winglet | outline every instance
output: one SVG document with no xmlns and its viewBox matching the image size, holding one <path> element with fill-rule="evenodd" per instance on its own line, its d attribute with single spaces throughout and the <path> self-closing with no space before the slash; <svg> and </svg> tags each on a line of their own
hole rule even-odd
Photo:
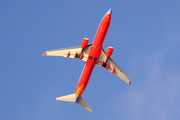
<svg viewBox="0 0 180 120">
<path fill-rule="evenodd" d="M 129 85 L 131 85 L 131 81 L 130 80 Z"/>
<path fill-rule="evenodd" d="M 47 54 L 47 52 L 46 52 L 41 56 L 46 56 Z"/>
</svg>

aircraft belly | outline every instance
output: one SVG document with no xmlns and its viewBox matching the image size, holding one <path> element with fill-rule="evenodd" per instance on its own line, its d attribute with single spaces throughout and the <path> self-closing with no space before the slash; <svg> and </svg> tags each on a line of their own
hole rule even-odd
<svg viewBox="0 0 180 120">
<path fill-rule="evenodd" d="M 103 43 L 108 30 L 110 24 L 111 18 L 111 17 L 112 16 L 108 15 L 104 17 L 101 22 L 98 29 L 96 34 L 94 40 L 93 44 L 98 46 L 102 46 Z"/>
<path fill-rule="evenodd" d="M 101 54 L 102 46 L 103 43 L 108 29 L 110 24 L 111 14 L 112 13 L 108 13 L 102 20 L 100 24 L 94 39 L 94 41 L 89 52 L 89 54 L 84 68 L 78 83 L 76 90 L 76 98 L 79 95 L 78 99 L 82 95 L 88 83 L 93 70 L 95 66 L 96 65 L 100 55 Z"/>
<path fill-rule="evenodd" d="M 81 76 L 77 86 L 76 90 L 81 86 L 84 84 L 84 91 L 88 83 L 93 70 L 94 66 L 91 66 L 86 63 L 85 67 L 84 68 Z"/>
<path fill-rule="evenodd" d="M 85 65 L 79 81 L 77 86 L 76 90 L 82 85 L 84 84 L 84 91 L 88 83 L 93 70 L 99 58 L 101 51 L 102 47 L 97 47 L 94 45 L 93 45 L 89 53 L 89 55 L 87 61 Z"/>
</svg>

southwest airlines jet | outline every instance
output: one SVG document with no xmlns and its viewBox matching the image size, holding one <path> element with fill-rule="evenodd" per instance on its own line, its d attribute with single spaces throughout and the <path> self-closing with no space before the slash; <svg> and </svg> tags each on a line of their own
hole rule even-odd
<svg viewBox="0 0 180 120">
<path fill-rule="evenodd" d="M 101 21 L 98 29 L 94 39 L 93 44 L 89 44 L 88 46 L 89 39 L 87 38 L 83 38 L 82 42 L 80 47 L 75 47 L 62 49 L 50 50 L 45 52 L 42 56 L 62 56 L 68 58 L 78 58 L 86 62 L 83 70 L 76 88 L 76 92 L 73 94 L 68 95 L 60 97 L 57 97 L 56 100 L 65 101 L 74 102 L 79 104 L 91 112 L 93 111 L 85 101 L 82 96 L 83 93 L 88 83 L 93 70 L 96 64 L 97 66 L 103 67 L 107 70 L 116 75 L 126 82 L 126 83 L 130 85 L 131 83 L 130 79 L 126 76 L 126 75 L 110 57 L 113 51 L 113 47 L 108 47 L 106 53 L 102 46 L 107 32 L 110 24 L 111 19 L 112 11 L 113 10 L 109 9 Z"/>
</svg>

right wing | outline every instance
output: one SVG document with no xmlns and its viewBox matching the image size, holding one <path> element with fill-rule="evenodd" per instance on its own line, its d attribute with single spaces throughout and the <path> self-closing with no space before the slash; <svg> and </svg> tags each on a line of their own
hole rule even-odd
<svg viewBox="0 0 180 120">
<path fill-rule="evenodd" d="M 97 65 L 105 68 L 112 73 L 116 75 L 123 80 L 128 84 L 129 84 L 130 86 L 131 82 L 130 80 L 127 76 L 119 67 L 111 58 L 106 58 L 106 53 L 104 49 L 102 47 L 102 50 L 100 56 L 98 60 Z M 105 62 L 102 64 L 102 63 L 104 60 Z"/>
<path fill-rule="evenodd" d="M 83 61 L 87 61 L 88 56 L 90 49 L 92 45 L 91 43 L 90 45 L 86 45 L 88 46 L 84 49 L 83 49 L 80 47 L 75 47 L 62 49 L 50 50 L 45 52 L 42 56 L 60 56 L 68 58 L 68 57 L 71 58 L 79 58 L 83 60 Z"/>
</svg>

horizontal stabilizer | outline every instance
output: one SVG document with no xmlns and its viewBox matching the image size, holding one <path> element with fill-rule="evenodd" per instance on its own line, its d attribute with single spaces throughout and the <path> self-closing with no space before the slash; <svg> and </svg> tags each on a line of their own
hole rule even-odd
<svg viewBox="0 0 180 120">
<path fill-rule="evenodd" d="M 82 95 L 77 102 L 77 103 L 89 111 L 92 112 L 92 110 L 83 98 Z"/>
<path fill-rule="evenodd" d="M 75 94 L 76 93 L 72 94 L 60 97 L 57 97 L 56 100 L 65 101 L 71 102 L 75 102 Z"/>
<path fill-rule="evenodd" d="M 65 101 L 71 102 L 75 102 L 75 94 L 76 93 L 72 94 L 60 97 L 57 97 L 56 100 Z M 77 103 L 89 111 L 92 112 L 92 109 L 91 109 L 83 98 L 82 96 L 78 99 Z"/>
</svg>

